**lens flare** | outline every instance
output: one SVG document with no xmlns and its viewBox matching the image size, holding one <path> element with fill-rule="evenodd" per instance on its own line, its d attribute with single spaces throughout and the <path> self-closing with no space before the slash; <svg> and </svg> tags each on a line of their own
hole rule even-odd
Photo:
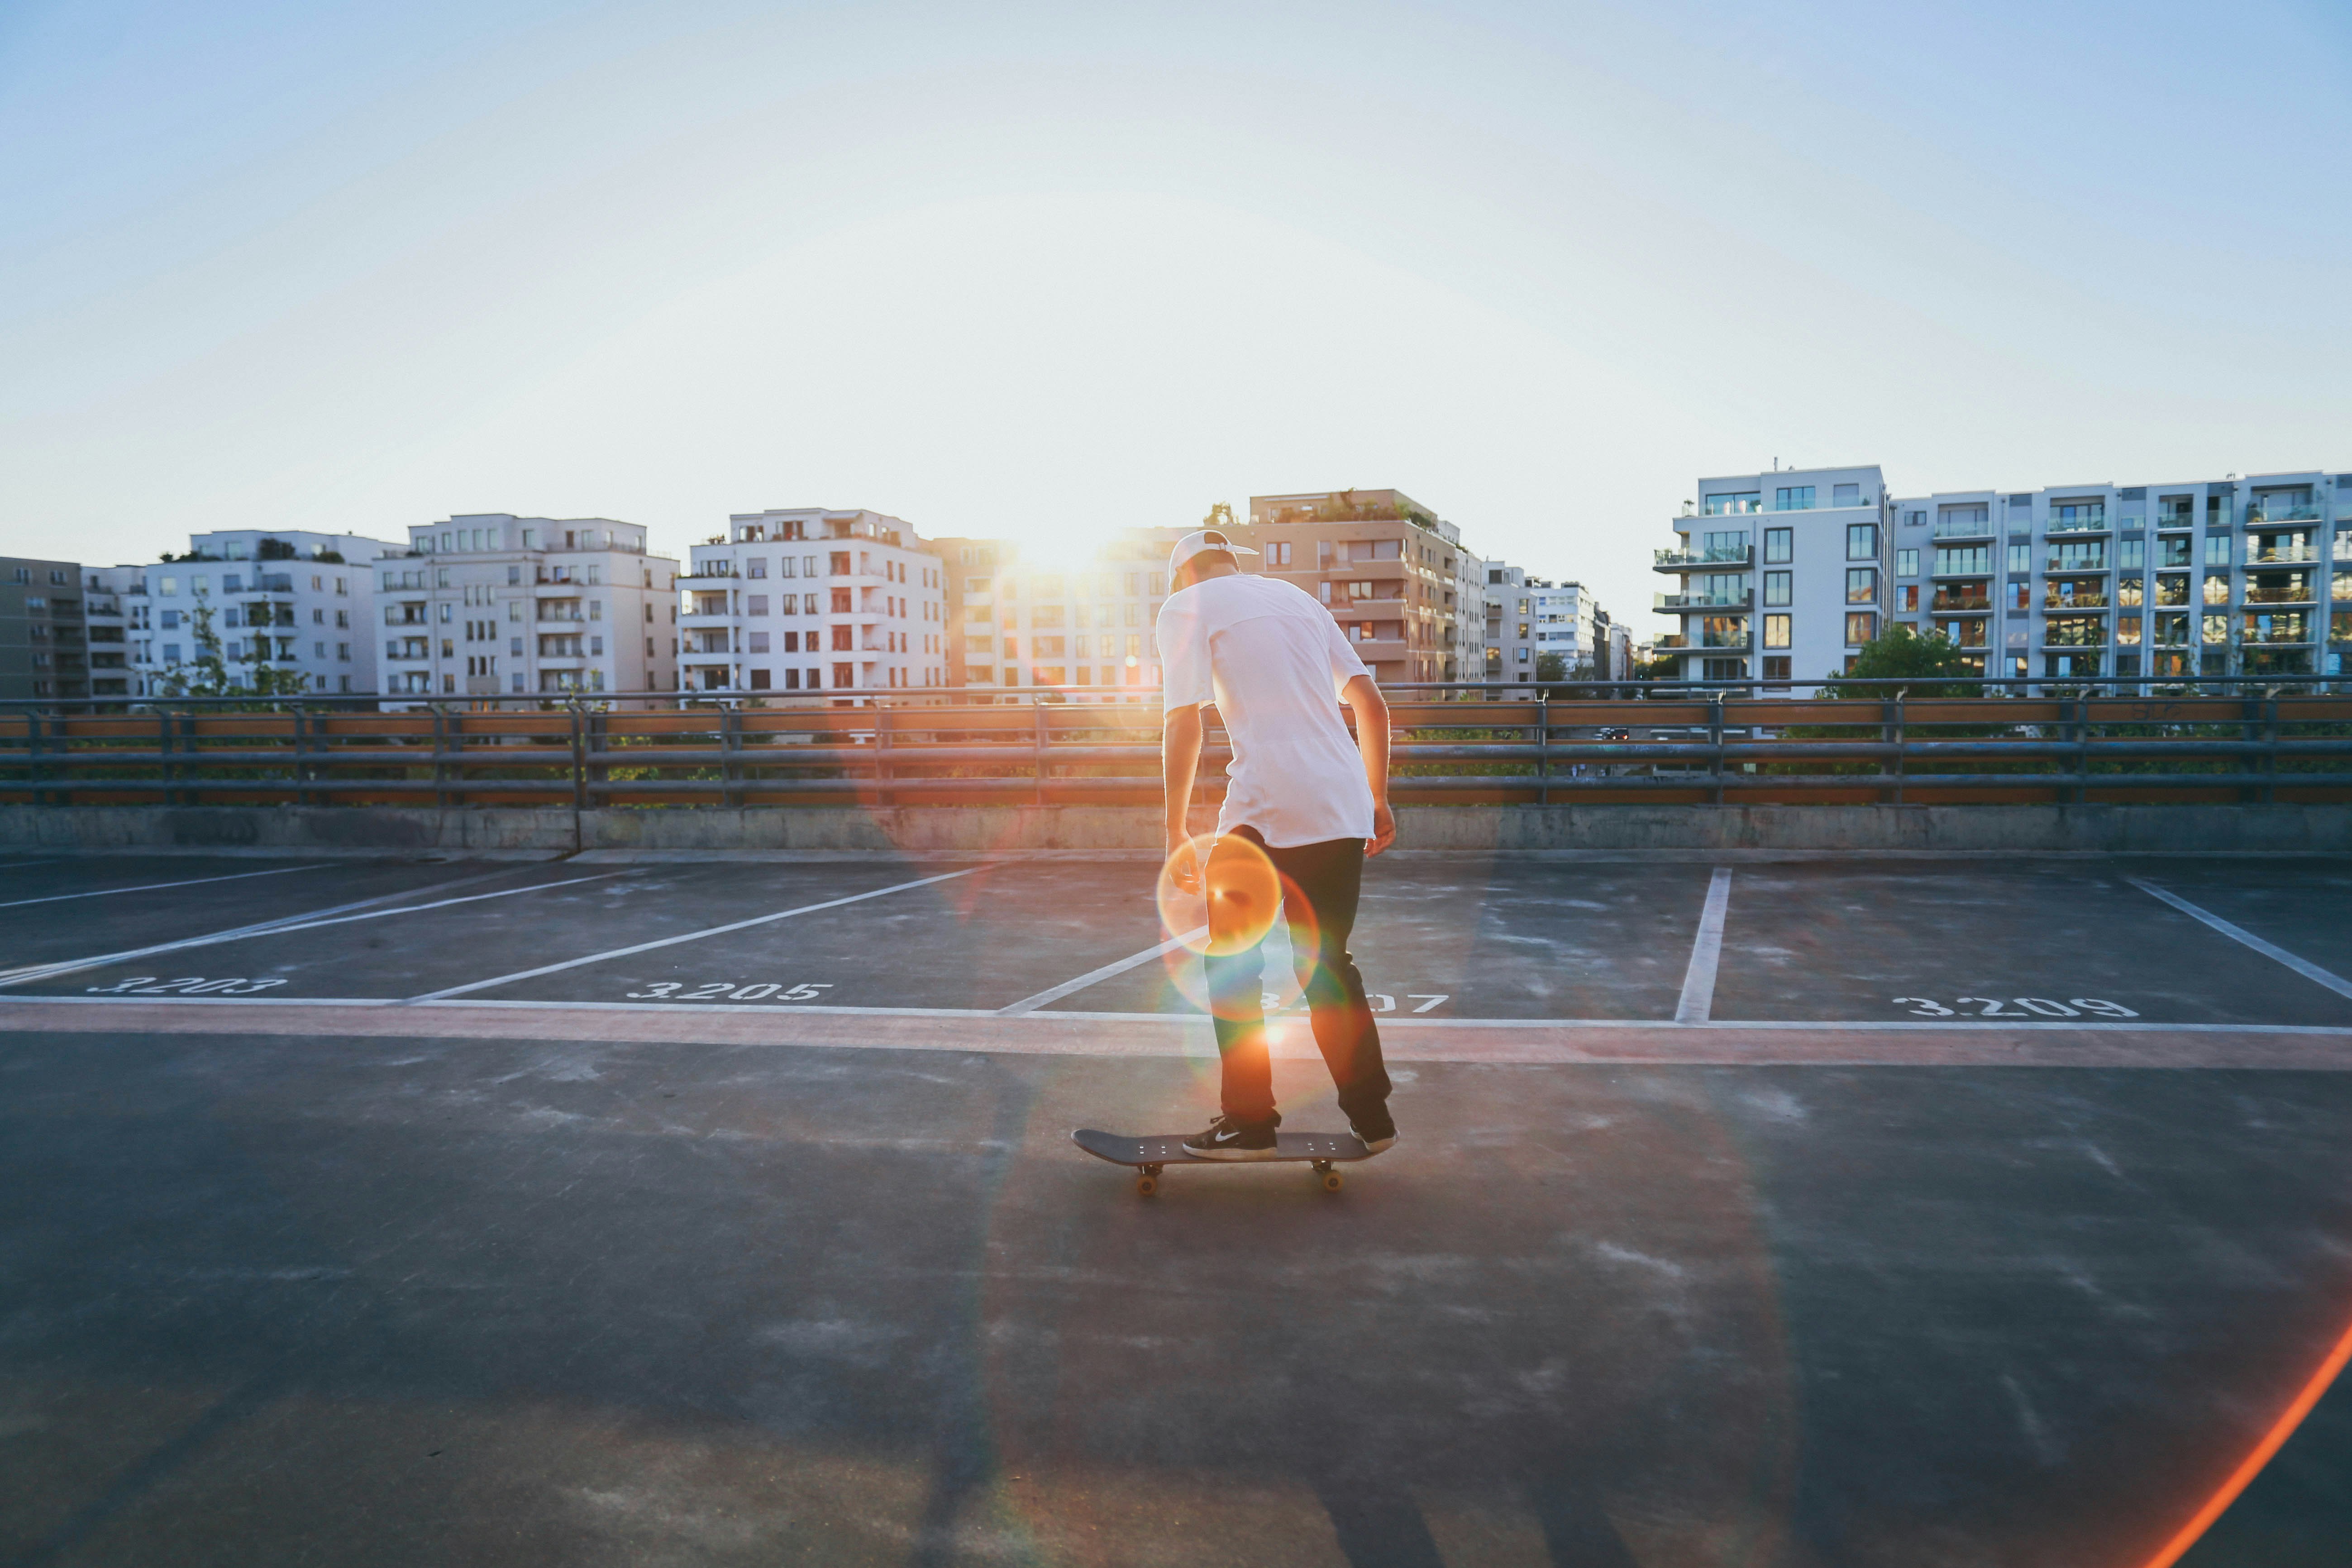
<svg viewBox="0 0 2352 1568">
<path fill-rule="evenodd" d="M 1245 951 L 1265 939 L 1278 915 L 1283 902 L 1280 878 L 1264 850 L 1245 837 L 1204 836 L 1190 839 L 1163 863 L 1155 893 L 1165 929 L 1196 952 L 1221 956 Z"/>
</svg>

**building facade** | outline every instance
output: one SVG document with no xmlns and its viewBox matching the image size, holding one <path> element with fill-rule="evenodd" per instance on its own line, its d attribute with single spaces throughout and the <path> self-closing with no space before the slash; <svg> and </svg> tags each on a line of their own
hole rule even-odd
<svg viewBox="0 0 2352 1568">
<path fill-rule="evenodd" d="M 1262 553 L 1261 570 L 1298 585 L 1328 605 L 1370 669 L 1382 685 L 1465 679 L 1461 669 L 1460 579 L 1465 568 L 1459 530 L 1397 489 L 1368 489 L 1252 497 L 1250 541 Z"/>
<path fill-rule="evenodd" d="M 388 695 L 452 697 L 675 690 L 677 687 L 677 562 L 646 553 L 644 528 L 604 518 L 554 520 L 499 514 L 456 514 L 442 521 L 412 527 L 407 552 L 388 554 L 374 563 L 376 616 L 370 634 L 381 640 L 383 690 Z"/>
<path fill-rule="evenodd" d="M 0 701 L 44 699 L 78 700 L 90 697 L 92 669 L 81 568 L 75 563 L 31 558 L 0 558 Z"/>
<path fill-rule="evenodd" d="M 1659 554 L 1658 569 L 1682 577 L 1682 591 L 1657 605 L 1684 623 L 1677 652 L 1685 679 L 1748 676 L 1768 679 L 1834 675 L 1888 621 L 1951 640 L 1984 674 L 2005 679 L 2121 679 L 2344 673 L 2352 647 L 2352 475 L 2311 470 L 2171 483 L 2057 485 L 2027 491 L 1968 490 L 1880 500 L 1877 468 L 1799 471 L 1701 480 L 1696 513 L 1675 521 L 1683 543 Z"/>
<path fill-rule="evenodd" d="M 1580 582 L 1552 583 L 1504 562 L 1487 560 L 1483 595 L 1486 679 L 1504 681 L 1538 678 L 1546 656 L 1559 658 L 1559 679 L 1597 680 L 1612 679 L 1612 657 L 1609 637 L 1610 618 Z"/>
<path fill-rule="evenodd" d="M 122 637 L 129 696 L 181 696 L 201 689 L 206 682 L 205 660 L 217 657 L 227 682 L 245 690 L 334 695 L 372 693 L 380 688 L 373 630 L 373 563 L 399 547 L 353 534 L 295 530 L 223 530 L 192 535 L 186 554 L 146 563 L 85 570 L 89 600 L 104 606 L 103 627 Z"/>
<path fill-rule="evenodd" d="M 1880 634 L 1889 601 L 1890 537 L 1894 511 L 1876 466 L 1770 472 L 1701 479 L 1696 503 L 1672 524 L 1681 539 L 1673 549 L 1655 552 L 1654 569 L 1677 579 L 1674 592 L 1658 594 L 1653 608 L 1679 621 L 1679 629 L 1656 639 L 1658 656 L 1675 660 L 1677 679 L 1707 680 L 1817 679 L 1841 672 L 1859 648 Z"/>
<path fill-rule="evenodd" d="M 1075 556 L 1024 551 L 1010 541 L 961 538 L 942 540 L 938 545 L 950 577 L 948 609 L 953 636 L 950 683 L 974 689 L 1064 689 L 1089 694 L 1110 689 L 1138 698 L 1160 686 L 1160 671 L 1153 626 L 1168 591 L 1166 561 L 1183 528 L 1118 529 L 1096 549 Z M 1234 529 L 1234 542 L 1248 545 L 1247 530 Z"/>
<path fill-rule="evenodd" d="M 945 570 L 940 557 L 901 520 L 864 510 L 783 509 L 731 516 L 728 534 L 690 548 L 691 572 L 677 583 L 683 595 L 681 668 L 688 689 L 715 692 L 866 692 L 942 687 L 948 683 Z"/>
</svg>

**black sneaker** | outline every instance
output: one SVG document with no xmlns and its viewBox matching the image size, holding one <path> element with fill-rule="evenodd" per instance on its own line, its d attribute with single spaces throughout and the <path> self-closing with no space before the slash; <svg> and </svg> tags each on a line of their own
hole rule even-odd
<svg viewBox="0 0 2352 1568">
<path fill-rule="evenodd" d="M 1203 1159 L 1233 1161 L 1274 1159 L 1278 1155 L 1276 1133 L 1272 1127 L 1246 1128 L 1221 1115 L 1206 1130 L 1185 1140 L 1183 1145 L 1191 1156 Z"/>
<path fill-rule="evenodd" d="M 1350 1129 L 1366 1148 L 1369 1153 L 1377 1154 L 1393 1146 L 1397 1141 L 1398 1133 L 1392 1120 L 1384 1111 L 1379 1114 L 1376 1123 L 1367 1125 L 1353 1125 Z"/>
</svg>

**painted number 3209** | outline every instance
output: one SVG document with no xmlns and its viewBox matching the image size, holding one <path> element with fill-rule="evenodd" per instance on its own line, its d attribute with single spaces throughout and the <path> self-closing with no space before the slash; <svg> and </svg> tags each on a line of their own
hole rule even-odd
<svg viewBox="0 0 2352 1568">
<path fill-rule="evenodd" d="M 1954 999 L 1959 1009 L 1975 1009 L 1966 1016 L 2029 1021 L 2033 1018 L 2066 1018 L 2088 1016 L 2110 1018 L 2136 1018 L 2141 1015 L 2115 1002 L 2096 998 L 2076 997 L 2063 1003 L 2049 998 L 2018 997 L 2006 999 L 1963 996 Z M 1936 1000 L 1914 997 L 1895 997 L 1893 1005 L 1912 1004 L 1911 1014 L 1922 1017 L 1952 1017 L 1963 1015 Z"/>
</svg>

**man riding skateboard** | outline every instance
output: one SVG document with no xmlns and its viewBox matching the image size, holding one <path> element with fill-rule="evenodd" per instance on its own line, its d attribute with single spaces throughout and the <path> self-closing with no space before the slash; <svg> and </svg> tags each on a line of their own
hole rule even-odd
<svg viewBox="0 0 2352 1568">
<path fill-rule="evenodd" d="M 1202 707 L 1216 705 L 1232 745 L 1227 789 L 1205 875 L 1211 940 L 1205 963 L 1223 1074 L 1220 1117 L 1183 1144 L 1192 1157 L 1220 1160 L 1276 1159 L 1278 1123 L 1262 1002 L 1263 942 L 1279 897 L 1318 1045 L 1337 1085 L 1339 1104 L 1366 1148 L 1376 1154 L 1394 1143 L 1397 1132 L 1386 1104 L 1391 1089 L 1362 979 L 1347 947 L 1358 910 L 1363 861 L 1393 843 L 1396 825 L 1386 797 L 1391 721 L 1376 682 L 1323 605 L 1294 585 L 1268 576 L 1242 574 L 1236 553 L 1255 554 L 1213 529 L 1185 534 L 1171 552 L 1171 592 L 1156 622 L 1164 687 L 1163 755 L 1166 837 L 1171 877 L 1190 890 L 1203 883 L 1186 819 L 1202 740 Z M 1339 710 L 1342 702 L 1355 712 L 1352 740 Z"/>
</svg>

